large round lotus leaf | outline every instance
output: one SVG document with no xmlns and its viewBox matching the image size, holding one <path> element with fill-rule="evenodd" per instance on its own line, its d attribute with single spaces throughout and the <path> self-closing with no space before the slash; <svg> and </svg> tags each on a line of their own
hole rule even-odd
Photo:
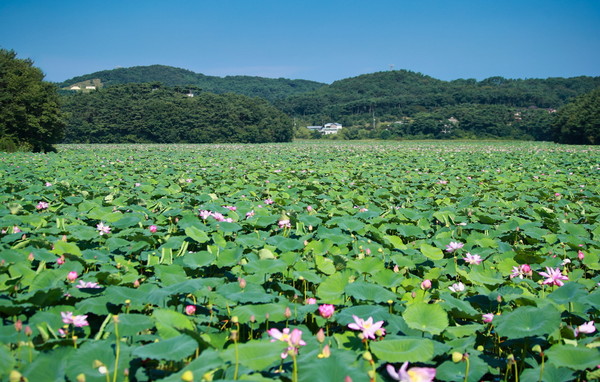
<svg viewBox="0 0 600 382">
<path fill-rule="evenodd" d="M 266 341 L 251 341 L 246 343 L 238 345 L 237 354 L 237 358 L 242 365 L 254 370 L 260 370 L 277 363 L 281 360 L 281 355 L 286 349 L 286 343 L 279 341 L 274 342 Z M 230 361 L 233 365 L 236 361 L 235 345 L 231 345 L 221 353 L 221 357 L 226 361 Z"/>
<path fill-rule="evenodd" d="M 434 354 L 434 345 L 431 340 L 423 338 L 407 338 L 387 339 L 384 341 L 373 342 L 370 346 L 372 352 L 376 355 L 378 359 L 387 362 L 426 362 L 432 359 Z"/>
<path fill-rule="evenodd" d="M 434 334 L 439 334 L 448 327 L 449 323 L 447 313 L 442 307 L 443 306 L 436 304 L 416 303 L 407 307 L 407 308 L 402 315 L 405 321 L 410 328 L 416 329 Z"/>
<path fill-rule="evenodd" d="M 198 348 L 198 343 L 191 337 L 187 335 L 179 335 L 181 336 L 174 337 L 145 345 L 137 348 L 133 351 L 133 355 L 143 359 L 147 358 L 161 360 L 181 360 L 192 354 Z"/>
<path fill-rule="evenodd" d="M 548 361 L 558 367 L 565 367 L 576 370 L 582 370 L 594 367 L 595 368 L 600 362 L 600 350 L 596 348 L 576 347 L 569 345 L 564 345 L 556 344 L 546 351 L 546 355 L 548 356 Z"/>
<path fill-rule="evenodd" d="M 558 328 L 561 320 L 559 313 L 553 306 L 548 305 L 542 308 L 530 306 L 519 307 L 512 312 L 501 315 L 495 318 L 497 334 L 502 337 L 506 337 L 510 339 L 524 338 L 530 336 L 541 336 L 546 335 Z"/>
</svg>

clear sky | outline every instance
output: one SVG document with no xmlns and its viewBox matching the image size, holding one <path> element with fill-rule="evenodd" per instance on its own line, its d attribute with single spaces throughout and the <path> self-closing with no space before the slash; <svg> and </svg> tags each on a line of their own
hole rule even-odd
<svg viewBox="0 0 600 382">
<path fill-rule="evenodd" d="M 210 75 L 246 75 L 305 79 L 329 83 L 341 79 L 392 68 L 415 71 L 440 79 L 475 78 L 479 80 L 497 75 L 509 78 L 534 78 L 587 76 L 600 76 L 600 0 L 221 0 L 0 0 L 0 48 L 15 50 L 20 58 L 30 58 L 44 71 L 47 80 L 59 82 L 75 76 L 118 67 L 159 64 L 175 66 Z"/>
</svg>

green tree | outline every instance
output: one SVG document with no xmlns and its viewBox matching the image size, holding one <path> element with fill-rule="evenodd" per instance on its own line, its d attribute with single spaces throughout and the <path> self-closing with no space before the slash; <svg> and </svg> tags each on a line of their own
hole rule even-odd
<svg viewBox="0 0 600 382">
<path fill-rule="evenodd" d="M 555 140 L 561 143 L 578 144 L 600 144 L 600 87 L 588 93 L 580 96 L 558 110 L 554 125 L 554 130 Z"/>
<path fill-rule="evenodd" d="M 59 98 L 54 85 L 43 80 L 44 76 L 41 70 L 33 66 L 33 62 L 28 59 L 18 59 L 14 51 L 0 49 L 0 139 L 5 142 L 13 142 L 21 146 L 28 146 L 34 151 L 54 151 L 52 145 L 61 141 L 65 126 L 59 104 Z"/>
</svg>

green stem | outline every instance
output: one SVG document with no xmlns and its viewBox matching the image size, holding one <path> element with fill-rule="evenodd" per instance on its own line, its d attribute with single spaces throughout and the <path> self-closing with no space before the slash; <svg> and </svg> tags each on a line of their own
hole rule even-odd
<svg viewBox="0 0 600 382">
<path fill-rule="evenodd" d="M 541 358 L 541 364 L 540 371 L 539 382 L 542 382 L 544 369 L 544 356 L 543 352 L 540 352 Z"/>
<path fill-rule="evenodd" d="M 468 377 L 470 369 L 470 362 L 469 357 L 464 357 L 466 362 L 466 366 L 464 382 L 466 382 L 468 381 Z"/>
<path fill-rule="evenodd" d="M 298 373 L 297 364 L 296 353 L 292 354 L 293 365 L 293 369 L 292 382 L 297 382 L 298 380 Z"/>
<path fill-rule="evenodd" d="M 116 382 L 117 378 L 119 360 L 120 356 L 120 338 L 118 328 L 118 316 L 114 315 L 116 316 L 113 316 L 113 320 L 115 329 L 116 345 L 116 354 L 114 370 L 113 377 L 113 382 Z"/>
</svg>

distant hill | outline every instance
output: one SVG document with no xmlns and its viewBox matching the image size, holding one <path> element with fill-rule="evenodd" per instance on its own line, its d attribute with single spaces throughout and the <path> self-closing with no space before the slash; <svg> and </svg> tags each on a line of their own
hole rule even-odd
<svg viewBox="0 0 600 382">
<path fill-rule="evenodd" d="M 320 118 L 324 116 L 336 120 L 358 115 L 375 115 L 380 118 L 388 114 L 392 118 L 398 118 L 453 105 L 467 104 L 486 105 L 501 105 L 513 107 L 557 108 L 563 105 L 570 99 L 594 89 L 600 85 L 600 77 L 588 77 L 533 79 L 507 79 L 500 77 L 493 77 L 480 81 L 472 79 L 449 81 L 439 80 L 423 74 L 404 70 L 397 70 L 360 75 L 356 77 L 340 80 L 311 92 L 293 95 L 284 100 L 278 100 L 275 104 L 291 116 L 307 116 L 314 115 Z"/>
<path fill-rule="evenodd" d="M 306 80 L 276 79 L 248 76 L 229 76 L 223 77 L 209 76 L 184 69 L 162 65 L 152 65 L 121 68 L 101 71 L 73 78 L 58 84 L 60 89 L 68 89 L 76 85 L 80 86 L 92 83 L 98 83 L 104 86 L 133 83 L 148 83 L 159 82 L 168 86 L 192 86 L 208 92 L 219 94 L 233 93 L 262 98 L 271 101 L 288 97 L 292 95 L 316 90 L 326 84 Z"/>
</svg>

